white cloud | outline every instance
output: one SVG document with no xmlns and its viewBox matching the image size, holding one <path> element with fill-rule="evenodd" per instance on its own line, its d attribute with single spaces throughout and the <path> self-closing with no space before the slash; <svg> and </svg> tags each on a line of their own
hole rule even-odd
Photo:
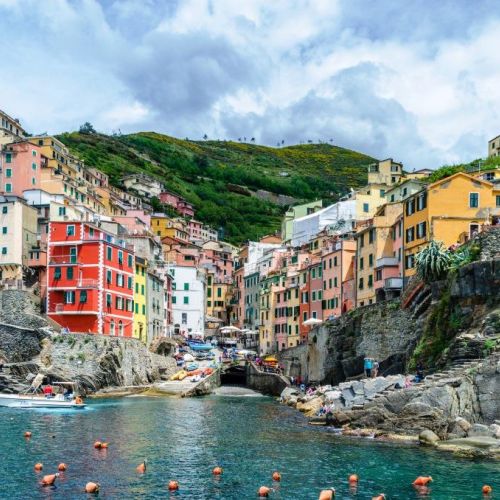
<svg viewBox="0 0 500 500">
<path fill-rule="evenodd" d="M 493 0 L 474 4 L 464 1 L 421 2 L 301 0 L 235 2 L 231 0 L 105 0 L 53 0 L 45 3 L 34 0 L 0 0 L 1 64 L 0 107 L 21 118 L 30 130 L 54 132 L 74 129 L 87 120 L 103 131 L 148 129 L 180 136 L 232 138 L 251 135 L 270 144 L 334 137 L 337 144 L 358 149 L 379 157 L 394 157 L 410 167 L 437 166 L 445 162 L 467 161 L 484 154 L 487 138 L 500 133 L 500 51 L 500 16 Z"/>
</svg>

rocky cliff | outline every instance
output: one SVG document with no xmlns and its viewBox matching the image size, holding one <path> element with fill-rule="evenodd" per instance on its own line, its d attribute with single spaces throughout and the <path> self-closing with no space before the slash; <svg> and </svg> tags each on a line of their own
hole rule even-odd
<svg viewBox="0 0 500 500">
<path fill-rule="evenodd" d="M 38 313 L 38 299 L 25 291 L 0 291 L 0 362 L 4 365 L 0 375 L 0 392 L 17 392 L 27 387 L 37 373 L 42 373 L 54 380 L 69 380 L 76 381 L 81 392 L 86 394 L 111 386 L 115 387 L 145 385 L 169 376 L 176 371 L 176 364 L 165 346 L 160 346 L 155 352 L 164 352 L 162 356 L 147 349 L 145 345 L 135 339 L 76 334 L 62 334 L 43 317 Z"/>
</svg>

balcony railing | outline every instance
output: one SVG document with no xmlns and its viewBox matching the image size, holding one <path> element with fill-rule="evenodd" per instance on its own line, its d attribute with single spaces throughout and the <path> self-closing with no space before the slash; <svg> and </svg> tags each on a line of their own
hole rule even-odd
<svg viewBox="0 0 500 500">
<path fill-rule="evenodd" d="M 390 278 L 386 278 L 384 288 L 387 289 L 401 289 L 403 285 L 403 278 L 401 277 L 392 277 Z"/>
<path fill-rule="evenodd" d="M 74 255 L 52 255 L 49 261 L 49 265 L 70 264 L 79 264 L 78 257 Z"/>
<path fill-rule="evenodd" d="M 77 283 L 77 287 L 80 288 L 98 288 L 98 280 L 92 279 L 79 279 Z"/>
<path fill-rule="evenodd" d="M 394 267 L 399 265 L 398 259 L 395 257 L 382 257 L 384 258 L 377 259 L 376 262 L 376 267 Z"/>
</svg>

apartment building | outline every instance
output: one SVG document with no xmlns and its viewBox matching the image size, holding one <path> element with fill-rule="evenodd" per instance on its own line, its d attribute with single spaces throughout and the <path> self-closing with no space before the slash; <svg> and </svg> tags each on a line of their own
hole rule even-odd
<svg viewBox="0 0 500 500">
<path fill-rule="evenodd" d="M 26 132 L 21 125 L 19 120 L 11 117 L 6 113 L 0 109 L 0 147 L 5 144 L 23 140 L 26 136 Z"/>
</svg>

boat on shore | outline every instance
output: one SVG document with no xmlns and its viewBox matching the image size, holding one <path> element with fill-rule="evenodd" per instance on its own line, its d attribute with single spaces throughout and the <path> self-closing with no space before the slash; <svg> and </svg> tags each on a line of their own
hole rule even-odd
<svg viewBox="0 0 500 500">
<path fill-rule="evenodd" d="M 213 349 L 213 347 L 211 344 L 207 344 L 199 342 L 189 342 L 188 344 L 191 350 L 196 352 L 199 351 L 209 351 Z"/>
<path fill-rule="evenodd" d="M 65 393 L 62 392 L 63 387 L 66 386 L 73 388 L 75 384 L 72 382 L 57 382 L 53 384 L 61 392 L 52 392 L 40 391 L 41 383 L 35 379 L 34 383 L 26 393 L 12 394 L 8 394 L 0 393 L 0 406 L 14 408 L 26 408 L 24 409 L 37 408 L 68 409 L 84 409 L 86 405 L 81 397 L 69 391 Z"/>
</svg>

